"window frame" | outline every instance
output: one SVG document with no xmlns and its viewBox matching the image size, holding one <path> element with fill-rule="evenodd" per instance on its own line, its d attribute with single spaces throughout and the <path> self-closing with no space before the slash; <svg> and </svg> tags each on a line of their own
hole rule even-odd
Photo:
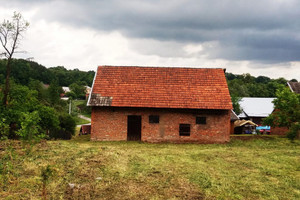
<svg viewBox="0 0 300 200">
<path fill-rule="evenodd" d="M 191 124 L 179 124 L 179 136 L 190 136 L 191 134 Z M 188 131 L 184 130 L 182 129 L 188 129 Z"/>
<path fill-rule="evenodd" d="M 160 118 L 160 116 L 158 115 L 149 115 L 149 123 L 152 124 L 159 124 Z"/>
<path fill-rule="evenodd" d="M 201 125 L 206 125 L 207 123 L 207 117 L 205 116 L 196 116 L 196 124 Z"/>
</svg>

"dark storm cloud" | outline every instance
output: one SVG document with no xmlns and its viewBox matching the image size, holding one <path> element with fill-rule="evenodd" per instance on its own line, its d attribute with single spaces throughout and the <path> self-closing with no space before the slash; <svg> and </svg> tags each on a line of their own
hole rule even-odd
<svg viewBox="0 0 300 200">
<path fill-rule="evenodd" d="M 59 21 L 79 28 L 86 27 L 104 31 L 109 31 L 118 30 L 128 37 L 137 38 L 149 38 L 164 41 L 177 41 L 181 43 L 190 43 L 217 42 L 217 48 L 206 49 L 210 58 L 221 58 L 231 60 L 250 60 L 267 62 L 272 63 L 294 61 L 300 61 L 300 1 L 296 0 L 257 0 L 252 1 L 234 0 L 211 0 L 207 1 L 191 0 L 182 0 L 162 1 L 158 0 L 140 1 L 105 0 L 101 1 L 68 0 L 54 1 L 47 0 L 41 1 L 35 0 L 20 1 L 12 0 L 10 4 L 20 4 L 30 6 L 38 5 L 41 9 L 39 11 L 38 16 L 47 20 L 54 21 Z"/>
</svg>

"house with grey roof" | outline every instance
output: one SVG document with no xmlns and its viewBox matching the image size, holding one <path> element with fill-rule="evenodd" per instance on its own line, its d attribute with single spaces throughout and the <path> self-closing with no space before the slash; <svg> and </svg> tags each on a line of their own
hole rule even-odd
<svg viewBox="0 0 300 200">
<path fill-rule="evenodd" d="M 237 116 L 241 119 L 245 119 L 253 121 L 256 124 L 261 125 L 262 121 L 262 119 L 267 117 L 273 112 L 274 108 L 273 100 L 276 98 L 267 98 L 249 97 L 245 97 L 244 99 L 243 97 L 239 103 L 241 108 L 242 108 L 243 112 Z"/>
</svg>

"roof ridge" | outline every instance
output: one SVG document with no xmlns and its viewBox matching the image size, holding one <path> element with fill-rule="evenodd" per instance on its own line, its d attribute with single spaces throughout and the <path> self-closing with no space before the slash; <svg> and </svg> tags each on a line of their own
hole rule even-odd
<svg viewBox="0 0 300 200">
<path fill-rule="evenodd" d="M 177 68 L 188 69 L 219 69 L 226 70 L 226 68 L 220 67 L 203 67 L 193 66 L 195 67 L 191 66 L 143 66 L 127 65 L 98 65 L 98 69 L 100 67 L 131 67 L 148 68 L 175 68 L 179 69 Z"/>
</svg>

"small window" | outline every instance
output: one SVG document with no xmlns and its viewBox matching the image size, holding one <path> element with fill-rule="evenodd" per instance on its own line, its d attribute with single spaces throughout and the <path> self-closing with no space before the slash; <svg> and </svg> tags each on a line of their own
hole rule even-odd
<svg viewBox="0 0 300 200">
<path fill-rule="evenodd" d="M 159 116 L 157 115 L 150 115 L 149 118 L 149 123 L 159 123 Z"/>
<path fill-rule="evenodd" d="M 179 135 L 182 136 L 190 136 L 190 124 L 180 124 L 179 129 Z"/>
<path fill-rule="evenodd" d="M 196 124 L 206 124 L 206 117 L 196 117 Z"/>
</svg>

